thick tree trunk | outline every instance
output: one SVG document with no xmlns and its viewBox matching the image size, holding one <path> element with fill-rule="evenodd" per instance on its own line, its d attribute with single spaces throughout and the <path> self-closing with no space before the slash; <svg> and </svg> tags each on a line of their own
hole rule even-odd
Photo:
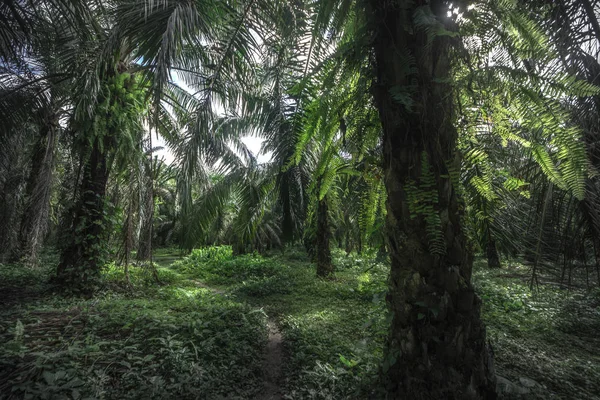
<svg viewBox="0 0 600 400">
<path fill-rule="evenodd" d="M 489 268 L 501 268 L 501 265 L 498 252 L 494 238 L 488 226 L 487 240 L 486 249 L 487 262 Z"/>
<path fill-rule="evenodd" d="M 283 248 L 287 243 L 291 243 L 294 239 L 294 234 L 295 230 L 294 223 L 293 208 L 291 191 L 293 187 L 295 168 L 289 168 L 284 172 L 280 172 L 277 177 L 278 183 L 278 188 L 280 196 L 280 202 L 282 209 L 282 218 L 281 227 Z M 283 169 L 283 165 L 281 165 L 281 169 Z M 292 153 L 288 156 L 291 157 Z"/>
<path fill-rule="evenodd" d="M 152 245 L 152 229 L 154 210 L 154 200 L 151 187 L 145 187 L 143 194 L 143 214 L 136 258 L 141 261 L 148 261 L 151 259 Z"/>
<path fill-rule="evenodd" d="M 360 255 L 362 255 L 363 251 L 363 245 L 362 236 L 362 232 L 359 231 L 357 234 L 357 253 Z"/>
<path fill-rule="evenodd" d="M 130 198 L 127 210 L 127 215 L 124 224 L 122 241 L 123 251 L 121 259 L 121 262 L 124 262 L 124 267 L 125 279 L 128 286 L 131 285 L 129 270 L 130 258 L 134 245 L 134 218 L 136 206 L 137 205 L 134 198 Z M 130 176 L 129 187 L 129 191 L 134 194 L 135 191 L 134 184 L 134 180 Z"/>
<path fill-rule="evenodd" d="M 600 286 L 600 194 L 597 189 L 597 177 L 588 177 L 586 184 L 586 196 L 585 200 L 581 202 L 581 209 L 583 214 L 589 225 L 589 230 L 594 248 L 595 267 L 597 272 L 598 282 Z M 584 139 L 586 146 L 587 155 L 591 165 L 596 169 L 600 168 L 600 133 L 597 123 L 588 124 L 583 125 Z M 592 56 L 582 56 L 582 64 L 585 65 L 587 78 L 590 83 L 597 85 L 599 84 L 600 63 Z M 589 3 L 585 10 L 595 29 L 598 26 L 597 19 L 593 13 L 589 14 Z M 600 96 L 593 96 L 596 113 L 600 114 Z"/>
<path fill-rule="evenodd" d="M 495 241 L 491 238 L 487 241 L 486 251 L 488 267 L 491 268 L 501 268 L 501 265 Z"/>
<path fill-rule="evenodd" d="M 0 262 L 4 262 L 8 260 L 17 244 L 18 240 L 18 219 L 20 204 L 23 188 L 23 182 L 25 178 L 25 169 L 21 164 L 23 139 L 20 135 L 16 135 L 16 137 L 8 139 L 0 153 Z"/>
<path fill-rule="evenodd" d="M 141 229 L 138 246 L 137 259 L 143 261 L 152 261 L 152 247 L 153 231 L 154 209 L 154 162 L 152 154 L 152 135 L 150 131 L 148 139 L 145 143 L 146 150 L 148 154 L 148 159 L 143 163 L 144 171 L 144 187 L 142 188 L 141 213 L 142 214 Z"/>
<path fill-rule="evenodd" d="M 328 214 L 328 206 L 325 198 L 318 201 L 317 220 L 316 243 L 316 252 L 317 276 L 322 277 L 330 277 L 334 271 L 333 265 L 331 260 L 330 239 L 331 234 L 329 225 Z"/>
<path fill-rule="evenodd" d="M 14 260 L 23 260 L 28 264 L 35 264 L 47 230 L 49 216 L 53 169 L 56 140 L 56 129 L 58 125 L 57 115 L 51 114 L 45 119 L 32 155 L 32 163 L 26 189 L 26 203 L 21 221 L 17 248 L 13 255 Z"/>
<path fill-rule="evenodd" d="M 106 233 L 107 222 L 105 217 L 106 209 L 106 190 L 109 174 L 107 158 L 114 146 L 114 140 L 112 136 L 107 134 L 102 137 L 96 137 L 89 157 L 85 163 L 83 170 L 83 177 L 79 193 L 80 199 L 75 206 L 73 223 L 63 235 L 66 245 L 61 252 L 61 260 L 57 269 L 57 280 L 60 284 L 74 288 L 87 289 L 99 275 L 104 257 L 103 239 Z"/>
<path fill-rule="evenodd" d="M 352 252 L 353 248 L 351 239 L 351 235 L 350 230 L 348 230 L 346 231 L 345 240 L 345 249 L 346 255 L 348 255 Z"/>
<path fill-rule="evenodd" d="M 471 282 L 472 259 L 461 226 L 461 205 L 450 177 L 458 173 L 460 165 L 456 150 L 457 133 L 453 125 L 451 86 L 447 85 L 451 70 L 449 60 L 450 43 L 448 36 L 429 39 L 423 29 L 413 23 L 415 14 L 431 9 L 435 15 L 445 16 L 449 5 L 442 1 L 430 1 L 428 7 L 416 2 L 371 0 L 369 8 L 373 33 L 377 78 L 374 94 L 383 127 L 384 170 L 387 195 L 387 237 L 391 268 L 388 304 L 393 316 L 382 369 L 387 382 L 387 399 L 492 399 L 496 397 L 493 361 L 486 345 L 485 329 L 480 319 L 480 299 L 475 295 Z"/>
<path fill-rule="evenodd" d="M 303 238 L 302 243 L 311 262 L 315 262 L 316 260 L 316 241 L 314 236 L 310 234 L 306 233 L 305 232 L 305 237 Z"/>
<path fill-rule="evenodd" d="M 232 254 L 235 256 L 247 254 L 247 246 L 240 240 L 236 239 L 232 244 Z"/>
</svg>

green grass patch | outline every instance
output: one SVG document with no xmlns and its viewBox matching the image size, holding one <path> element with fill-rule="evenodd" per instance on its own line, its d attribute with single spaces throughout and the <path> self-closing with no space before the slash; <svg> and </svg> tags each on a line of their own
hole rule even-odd
<svg viewBox="0 0 600 400">
<path fill-rule="evenodd" d="M 266 321 L 264 313 L 243 303 L 194 285 L 180 276 L 176 271 L 162 268 L 157 269 L 163 286 L 151 285 L 147 272 L 141 268 L 131 267 L 132 291 L 127 291 L 114 284 L 124 277 L 114 265 L 105 270 L 105 290 L 90 300 L 48 294 L 1 312 L 0 339 L 4 344 L 0 347 L 0 398 L 64 399 L 158 399 L 173 398 L 182 399 L 251 398 L 262 389 L 261 361 L 266 338 Z M 10 276 L 18 276 L 12 265 L 0 268 Z M 24 282 L 36 280 L 28 275 Z M 42 275 L 37 275 L 43 285 Z"/>
<path fill-rule="evenodd" d="M 483 301 L 482 316 L 487 326 L 488 337 L 494 348 L 498 374 L 516 382 L 521 377 L 531 378 L 547 388 L 540 394 L 541 398 L 582 399 L 600 399 L 600 393 L 600 314 L 600 291 L 568 290 L 553 282 L 537 286 L 532 292 L 529 288 L 530 270 L 517 262 L 500 269 L 489 270 L 481 259 L 475 265 L 474 283 Z"/>
<path fill-rule="evenodd" d="M 216 255 L 207 256 L 205 252 L 196 251 L 189 257 L 174 265 L 176 270 L 194 279 L 198 279 L 209 285 L 215 285 L 256 308 L 264 309 L 267 314 L 277 322 L 283 334 L 286 358 L 284 368 L 284 391 L 288 399 L 370 398 L 372 387 L 376 380 L 386 331 L 384 293 L 386 289 L 387 267 L 376 262 L 373 257 L 347 256 L 341 252 L 335 252 L 334 262 L 337 268 L 334 280 L 323 280 L 316 277 L 315 268 L 301 251 L 292 248 L 283 255 L 278 254 L 268 257 L 249 255 L 234 257 L 222 250 Z"/>
<path fill-rule="evenodd" d="M 228 245 L 199 250 L 173 262 L 177 250 L 163 250 L 154 259 L 160 284 L 156 283 L 151 270 L 143 264 L 130 266 L 131 287 L 125 284 L 124 268 L 110 263 L 103 272 L 102 288 L 93 299 L 58 296 L 47 283 L 51 268 L 26 269 L 19 265 L 0 265 L 0 276 L 5 305 L 0 311 L 0 399 L 82 399 L 87 398 L 110 399 L 251 399 L 262 392 L 264 380 L 262 365 L 267 337 L 266 319 L 274 320 L 283 336 L 284 354 L 281 389 L 286 399 L 360 399 L 377 397 L 378 373 L 389 322 L 385 301 L 388 267 L 372 255 L 356 256 L 334 251 L 335 277 L 329 281 L 316 278 L 315 269 L 301 249 L 292 249 L 266 257 L 251 255 L 234 257 Z M 526 376 L 546 387 L 537 398 L 577 399 L 599 399 L 600 387 L 600 291 L 565 290 L 550 282 L 531 292 L 528 287 L 529 269 L 519 264 L 491 271 L 478 259 L 474 269 L 474 282 L 483 302 L 482 314 L 494 349 L 498 374 L 514 381 Z"/>
</svg>

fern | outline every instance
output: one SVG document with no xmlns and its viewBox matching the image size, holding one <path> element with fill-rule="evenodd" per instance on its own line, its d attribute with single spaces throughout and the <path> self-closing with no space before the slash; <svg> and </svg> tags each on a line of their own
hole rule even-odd
<svg viewBox="0 0 600 400">
<path fill-rule="evenodd" d="M 440 216 L 437 208 L 439 201 L 435 176 L 432 171 L 426 151 L 421 153 L 421 173 L 418 182 L 410 180 L 405 186 L 406 194 L 410 213 L 412 218 L 422 217 L 426 224 L 427 237 L 429 250 L 431 254 L 440 255 L 446 254 L 446 245 L 442 233 L 442 225 Z"/>
</svg>

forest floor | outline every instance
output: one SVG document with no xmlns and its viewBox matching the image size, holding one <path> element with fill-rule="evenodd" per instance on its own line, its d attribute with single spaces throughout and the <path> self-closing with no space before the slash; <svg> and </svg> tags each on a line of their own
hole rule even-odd
<svg viewBox="0 0 600 400">
<path fill-rule="evenodd" d="M 45 268 L 33 270 L 17 265 L 0 265 L 0 399 L 26 398 L 39 399 L 359 399 L 376 398 L 375 386 L 387 324 L 385 301 L 387 267 L 372 257 L 335 253 L 336 276 L 331 282 L 317 279 L 303 251 L 289 250 L 285 255 L 232 257 L 227 247 L 196 250 L 183 259 L 177 251 L 160 250 L 155 258 L 161 285 L 156 285 L 148 268 L 131 267 L 132 288 L 124 284 L 123 269 L 110 264 L 104 272 L 100 291 L 91 299 L 56 294 L 47 283 L 54 262 L 48 261 Z M 488 270 L 483 261 L 476 262 L 474 282 L 484 302 L 483 315 L 494 350 L 498 374 L 530 391 L 522 398 L 600 399 L 600 291 L 567 290 L 549 283 L 540 286 L 532 293 L 527 286 L 529 270 L 517 262 L 498 270 Z"/>
</svg>

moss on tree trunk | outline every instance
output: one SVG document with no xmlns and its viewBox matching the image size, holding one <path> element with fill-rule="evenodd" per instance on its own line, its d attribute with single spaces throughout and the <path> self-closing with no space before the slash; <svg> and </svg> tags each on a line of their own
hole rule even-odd
<svg viewBox="0 0 600 400">
<path fill-rule="evenodd" d="M 65 245 L 62 250 L 60 262 L 57 268 L 57 282 L 67 287 L 87 290 L 98 276 L 103 263 L 104 241 L 107 226 L 106 209 L 106 191 L 109 173 L 107 156 L 114 146 L 114 138 L 110 134 L 95 137 L 90 154 L 83 168 L 83 175 L 79 191 L 79 199 L 73 209 L 73 222 L 64 231 L 62 235 Z"/>
</svg>

